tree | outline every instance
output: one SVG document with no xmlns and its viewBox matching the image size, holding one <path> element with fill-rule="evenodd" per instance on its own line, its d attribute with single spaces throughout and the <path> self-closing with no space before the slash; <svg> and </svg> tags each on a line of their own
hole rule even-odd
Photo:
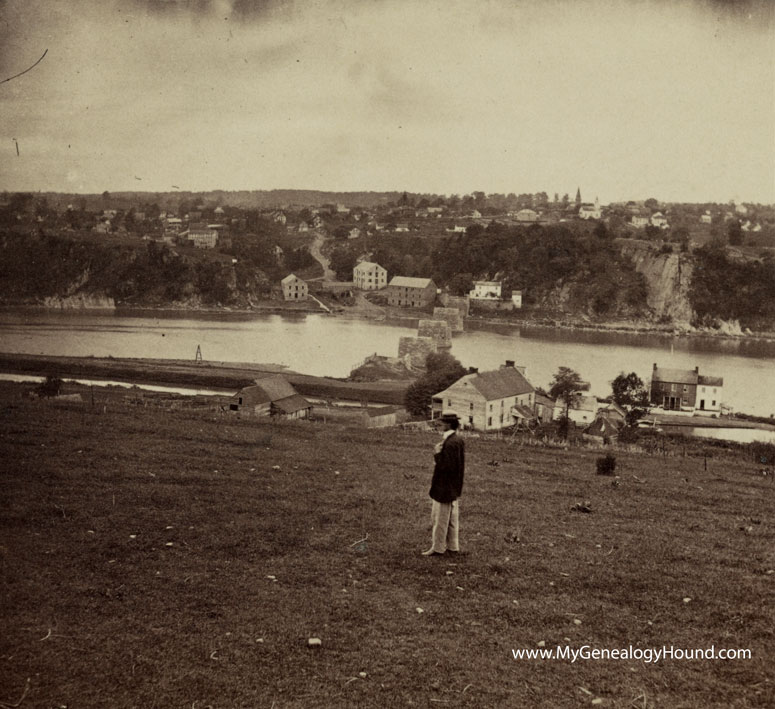
<svg viewBox="0 0 775 709">
<path fill-rule="evenodd" d="M 569 415 L 569 409 L 577 407 L 582 395 L 581 392 L 589 390 L 589 383 L 582 380 L 580 375 L 575 371 L 567 367 L 560 366 L 550 385 L 549 394 L 551 398 L 562 401 L 565 406 L 565 410 L 563 416 L 565 422 L 564 437 L 567 438 L 567 422 Z"/>
<path fill-rule="evenodd" d="M 743 233 L 741 225 L 737 219 L 729 222 L 727 229 L 728 239 L 729 244 L 734 246 L 743 244 Z"/>
<path fill-rule="evenodd" d="M 647 209 L 654 210 L 658 209 L 659 205 L 658 201 L 653 197 L 645 200 L 644 205 Z"/>
<path fill-rule="evenodd" d="M 472 287 L 473 278 L 471 273 L 457 273 L 448 282 L 449 289 L 452 294 L 458 296 L 463 296 L 468 294 Z"/>
<path fill-rule="evenodd" d="M 627 374 L 621 372 L 612 382 L 613 401 L 626 410 L 626 419 L 628 426 L 634 426 L 643 415 L 648 412 L 649 404 L 649 394 L 641 378 L 634 372 Z"/>
<path fill-rule="evenodd" d="M 431 405 L 431 399 L 434 394 L 444 390 L 467 373 L 459 361 L 448 353 L 430 353 L 426 359 L 426 373 L 408 387 L 405 397 L 405 407 L 412 415 L 426 416 Z"/>
</svg>

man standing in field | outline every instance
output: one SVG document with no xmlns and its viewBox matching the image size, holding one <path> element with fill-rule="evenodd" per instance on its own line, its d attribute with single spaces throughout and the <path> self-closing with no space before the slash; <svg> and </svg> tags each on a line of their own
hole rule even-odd
<svg viewBox="0 0 775 709">
<path fill-rule="evenodd" d="M 459 506 L 458 499 L 462 493 L 465 460 L 463 439 L 456 433 L 460 422 L 457 413 L 451 410 L 445 410 L 440 419 L 444 427 L 441 442 L 436 445 L 434 454 L 435 464 L 429 495 L 432 499 L 432 519 L 433 527 L 431 548 L 423 552 L 424 556 L 440 555 L 448 551 L 455 553 L 459 552 L 458 526 L 459 518 Z"/>
</svg>

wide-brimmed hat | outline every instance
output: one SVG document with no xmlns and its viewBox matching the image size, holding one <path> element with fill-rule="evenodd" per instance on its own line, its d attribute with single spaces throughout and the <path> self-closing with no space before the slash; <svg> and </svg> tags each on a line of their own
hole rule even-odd
<svg viewBox="0 0 775 709">
<path fill-rule="evenodd" d="M 440 419 L 442 421 L 461 421 L 456 411 L 449 409 L 445 409 L 442 413 Z"/>
</svg>

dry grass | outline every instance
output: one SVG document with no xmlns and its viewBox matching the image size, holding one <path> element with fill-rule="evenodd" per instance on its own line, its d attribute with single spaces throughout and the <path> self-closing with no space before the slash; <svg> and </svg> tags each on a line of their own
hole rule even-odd
<svg viewBox="0 0 775 709">
<path fill-rule="evenodd" d="M 773 706 L 773 512 L 774 486 L 739 455 L 715 450 L 705 472 L 703 459 L 618 453 L 619 486 L 594 473 L 597 452 L 527 447 L 485 438 L 469 438 L 466 483 L 461 507 L 463 556 L 428 559 L 418 555 L 429 543 L 429 477 L 434 434 L 235 419 L 207 411 L 140 408 L 109 403 L 108 409 L 21 399 L 21 387 L 1 386 L 0 453 L 2 457 L 0 702 L 16 703 L 31 678 L 22 707 L 279 707 L 408 706 L 587 706 L 597 697 L 608 707 Z M 542 640 L 547 646 L 751 648 L 752 660 L 643 663 L 636 661 L 514 661 L 511 648 L 534 648 Z M 579 501 L 590 501 L 592 515 L 569 511 Z M 308 649 L 309 637 L 322 638 L 322 648 Z"/>
</svg>

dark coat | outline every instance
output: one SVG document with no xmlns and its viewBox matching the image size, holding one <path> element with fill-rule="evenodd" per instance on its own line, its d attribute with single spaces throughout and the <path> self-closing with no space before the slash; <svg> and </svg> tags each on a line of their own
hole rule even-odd
<svg viewBox="0 0 775 709">
<path fill-rule="evenodd" d="M 434 454 L 435 464 L 429 496 L 440 503 L 450 503 L 460 497 L 462 493 L 464 474 L 465 457 L 463 440 L 455 433 L 444 440 L 441 451 Z"/>
</svg>

